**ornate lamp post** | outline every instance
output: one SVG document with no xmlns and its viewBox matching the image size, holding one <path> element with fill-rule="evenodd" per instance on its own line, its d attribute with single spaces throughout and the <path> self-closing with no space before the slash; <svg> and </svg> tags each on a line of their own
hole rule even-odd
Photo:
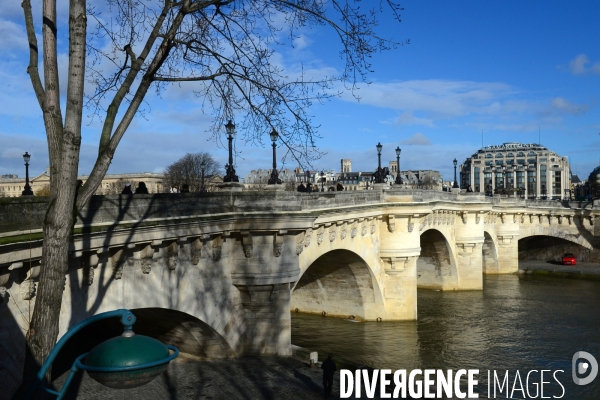
<svg viewBox="0 0 600 400">
<path fill-rule="evenodd" d="M 274 128 L 270 134 L 270 137 L 272 141 L 273 153 L 273 166 L 272 171 L 270 177 L 268 181 L 268 184 L 281 184 L 282 182 L 280 178 L 279 180 L 276 162 L 276 142 L 278 138 L 278 134 L 276 130 Z"/>
<path fill-rule="evenodd" d="M 381 156 L 382 146 L 379 142 L 376 146 L 377 151 L 378 155 L 378 166 L 377 170 L 374 175 L 375 179 L 374 183 L 384 183 L 384 179 L 383 172 L 381 166 Z"/>
<path fill-rule="evenodd" d="M 456 169 L 457 167 L 457 162 L 456 157 L 453 161 L 454 169 L 454 182 L 452 187 L 455 188 L 460 188 L 460 187 L 457 181 Z"/>
<path fill-rule="evenodd" d="M 324 192 L 324 184 L 325 180 L 324 176 L 325 176 L 323 169 L 320 174 L 321 178 L 321 192 Z"/>
<path fill-rule="evenodd" d="M 29 181 L 28 168 L 31 155 L 29 155 L 27 151 L 23 156 L 23 159 L 25 163 L 26 171 L 26 181 L 24 189 L 22 192 L 22 196 L 32 195 L 34 194 L 29 184 Z"/>
<path fill-rule="evenodd" d="M 235 134 L 235 126 L 230 119 L 225 126 L 228 137 L 229 151 L 229 163 L 225 166 L 226 170 L 226 174 L 222 182 L 239 182 L 239 178 L 236 174 L 233 164 L 232 147 L 232 141 Z"/>
<path fill-rule="evenodd" d="M 201 163 L 201 187 L 200 191 L 201 193 L 205 193 L 207 192 L 205 188 L 205 174 L 206 162 L 204 159 Z"/>
<path fill-rule="evenodd" d="M 400 172 L 400 158 L 401 150 L 398 146 L 395 150 L 397 157 L 397 173 L 395 181 L 395 184 L 402 185 L 403 183 Z"/>
</svg>

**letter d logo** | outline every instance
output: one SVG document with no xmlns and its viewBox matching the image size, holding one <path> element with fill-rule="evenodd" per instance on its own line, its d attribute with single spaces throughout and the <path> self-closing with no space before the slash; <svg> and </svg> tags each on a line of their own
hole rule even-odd
<svg viewBox="0 0 600 400">
<path fill-rule="evenodd" d="M 584 351 L 579 351 L 575 353 L 572 359 L 572 377 L 575 384 L 580 385 L 586 385 L 592 382 L 596 377 L 598 373 L 598 365 L 597 361 L 594 356 Z M 584 378 L 579 378 L 577 374 L 585 374 L 589 369 L 590 371 L 588 376 Z M 584 359 L 588 362 L 583 362 L 578 365 L 577 361 L 580 359 Z M 591 371 L 589 368 L 591 365 Z"/>
</svg>

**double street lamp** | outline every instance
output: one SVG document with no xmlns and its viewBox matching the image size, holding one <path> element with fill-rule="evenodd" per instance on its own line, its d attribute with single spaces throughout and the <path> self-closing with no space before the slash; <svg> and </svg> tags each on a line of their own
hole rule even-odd
<svg viewBox="0 0 600 400">
<path fill-rule="evenodd" d="M 397 174 L 395 180 L 395 184 L 402 185 L 403 183 L 401 176 L 400 169 L 400 158 L 401 150 L 398 146 L 395 150 L 397 157 Z"/>
<path fill-rule="evenodd" d="M 268 184 L 281 184 L 282 182 L 280 178 L 279 180 L 276 161 L 276 142 L 279 136 L 277 131 L 273 128 L 272 132 L 270 133 L 270 137 L 272 141 L 273 153 L 273 166 L 272 171 L 270 177 L 268 181 Z"/>
<path fill-rule="evenodd" d="M 29 184 L 29 176 L 28 171 L 29 163 L 31 155 L 27 152 L 23 155 L 23 159 L 25 163 L 26 171 L 26 181 L 24 189 L 22 192 L 22 196 L 32 195 L 34 194 Z"/>
<path fill-rule="evenodd" d="M 456 170 L 457 166 L 457 162 L 456 157 L 453 161 L 454 169 L 454 182 L 452 188 L 460 188 L 459 183 L 458 185 Z"/>
<path fill-rule="evenodd" d="M 239 182 L 239 178 L 236 174 L 233 164 L 232 147 L 232 141 L 235 134 L 235 126 L 230 119 L 225 126 L 228 137 L 229 153 L 229 163 L 225 166 L 226 170 L 226 174 L 222 182 Z"/>
</svg>

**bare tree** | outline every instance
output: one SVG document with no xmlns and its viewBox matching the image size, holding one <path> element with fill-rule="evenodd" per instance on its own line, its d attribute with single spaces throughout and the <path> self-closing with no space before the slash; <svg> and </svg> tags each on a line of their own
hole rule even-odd
<svg viewBox="0 0 600 400">
<path fill-rule="evenodd" d="M 164 172 L 166 183 L 169 187 L 175 187 L 180 188 L 184 184 L 188 184 L 190 192 L 200 192 L 202 188 L 202 175 L 204 175 L 204 186 L 207 191 L 213 191 L 215 188 L 215 178 L 219 172 L 219 166 L 210 154 L 203 152 L 201 153 L 189 153 L 184 156 L 171 165 L 167 166 Z M 204 172 L 202 172 L 203 164 L 204 162 Z"/>
<path fill-rule="evenodd" d="M 335 82 L 346 82 L 351 90 L 371 72 L 370 55 L 402 44 L 377 35 L 378 15 L 398 19 L 401 8 L 391 0 L 382 0 L 372 9 L 358 0 L 195 0 L 151 0 L 143 2 L 131 0 L 108 0 L 87 5 L 86 0 L 70 0 L 68 21 L 57 20 L 57 0 L 42 0 L 41 36 L 43 45 L 39 46 L 30 0 L 22 0 L 30 59 L 27 70 L 43 116 L 48 145 L 50 168 L 50 198 L 45 220 L 42 265 L 35 307 L 27 335 L 28 350 L 22 388 L 28 386 L 40 365 L 56 342 L 61 301 L 74 216 L 96 191 L 107 171 L 119 143 L 141 106 L 150 88 L 158 90 L 169 84 L 194 81 L 197 95 L 203 100 L 204 109 L 214 116 L 213 137 L 218 143 L 225 120 L 236 117 L 247 141 L 261 145 L 272 129 L 276 129 L 290 156 L 305 162 L 319 155 L 315 147 L 316 131 L 307 113 L 311 105 L 338 93 L 334 86 Z M 341 44 L 340 53 L 344 66 L 338 76 L 319 76 L 305 72 L 285 71 L 277 61 L 276 46 L 289 44 L 305 29 L 314 26 L 328 28 Z M 75 192 L 80 153 L 84 101 L 103 122 L 97 159 L 88 179 L 75 198 Z M 59 82 L 58 40 L 68 44 L 68 72 L 66 81 Z M 66 85 L 63 98 L 59 84 Z M 88 22 L 95 26 L 88 32 Z M 68 37 L 62 31 L 68 27 Z M 89 87 L 85 90 L 86 77 Z"/>
</svg>

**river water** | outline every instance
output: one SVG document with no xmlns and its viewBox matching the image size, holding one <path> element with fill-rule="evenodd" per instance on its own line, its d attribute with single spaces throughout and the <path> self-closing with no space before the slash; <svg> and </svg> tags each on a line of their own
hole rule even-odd
<svg viewBox="0 0 600 400">
<path fill-rule="evenodd" d="M 418 290 L 418 320 L 410 322 L 358 322 L 292 312 L 292 343 L 319 352 L 321 358 L 331 352 L 338 358 L 375 368 L 398 369 L 479 369 L 477 391 L 482 399 L 488 397 L 488 371 L 496 371 L 502 382 L 508 369 L 509 385 L 518 389 L 510 393 L 497 391 L 496 398 L 533 398 L 540 382 L 540 373 L 531 372 L 529 382 L 525 380 L 530 370 L 552 370 L 544 375 L 544 397 L 560 396 L 564 399 L 600 399 L 600 375 L 591 383 L 584 386 L 576 385 L 571 377 L 573 355 L 578 351 L 588 351 L 600 361 L 600 282 L 542 277 L 502 275 L 498 276 L 484 276 L 484 291 L 461 292 Z M 524 389 L 529 389 L 529 393 L 520 391 L 517 369 Z"/>
</svg>

